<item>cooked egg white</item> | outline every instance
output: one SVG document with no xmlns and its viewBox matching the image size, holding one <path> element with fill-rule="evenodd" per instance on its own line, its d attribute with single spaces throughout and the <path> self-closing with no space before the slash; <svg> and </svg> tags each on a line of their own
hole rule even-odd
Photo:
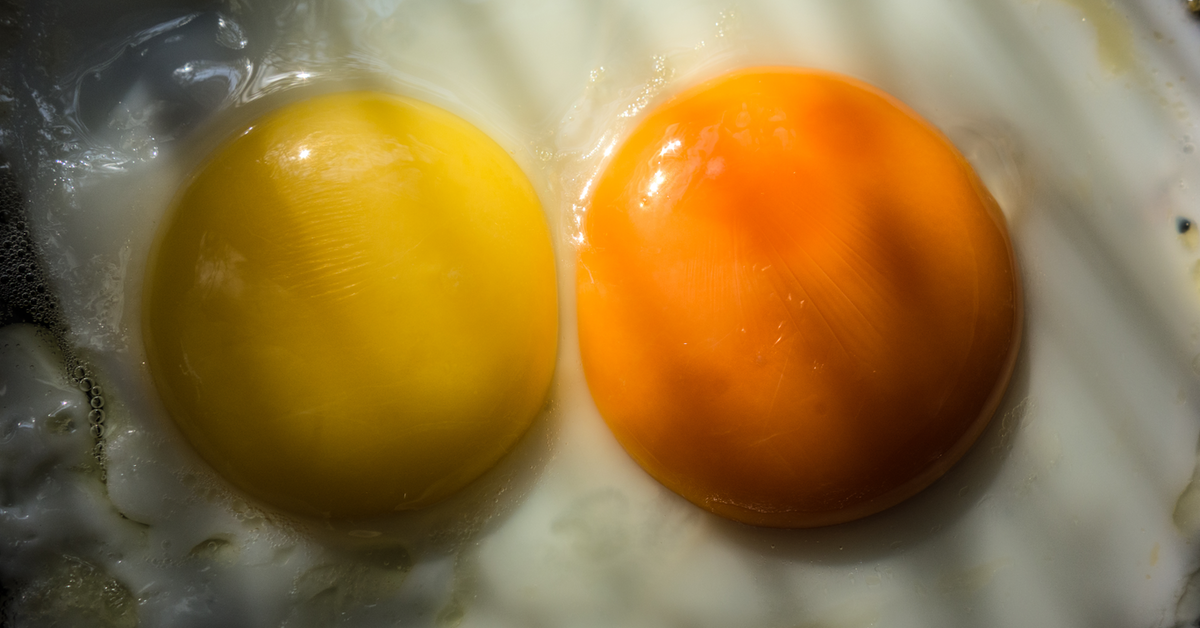
<svg viewBox="0 0 1200 628">
<path fill-rule="evenodd" d="M 113 626 L 806 626 L 1181 626 L 1200 616 L 1200 490 L 1192 488 L 1197 446 L 1195 356 L 1200 350 L 1200 307 L 1191 272 L 1199 254 L 1180 239 L 1176 219 L 1200 208 L 1194 122 L 1200 38 L 1182 3 L 1112 5 L 1102 0 L 972 3 L 931 0 L 884 2 L 607 3 L 334 1 L 277 1 L 232 3 L 220 11 L 126 5 L 120 20 L 80 2 L 27 7 L 28 34 L 8 61 L 22 81 L 1 91 L 8 113 L 0 143 L 27 185 L 30 224 L 71 332 L 69 342 L 103 391 L 105 424 L 100 463 L 93 456 L 89 404 L 48 344 L 26 326 L 0 329 L 0 487 L 0 572 L 15 627 L 74 621 Z M 766 530 L 729 522 L 701 510 L 656 483 L 622 451 L 598 414 L 584 382 L 574 321 L 574 261 L 596 176 L 644 113 L 663 98 L 728 70 L 769 63 L 842 72 L 895 95 L 947 134 L 974 165 L 1007 216 L 1026 287 L 1026 334 L 1009 393 L 977 445 L 943 478 L 901 506 L 850 524 L 803 531 Z M 518 163 L 539 196 L 555 245 L 561 301 L 558 364 L 549 404 L 509 455 L 465 490 L 428 509 L 368 519 L 325 520 L 285 514 L 240 493 L 203 462 L 169 421 L 145 363 L 139 306 L 153 236 L 179 185 L 230 132 L 287 103 L 355 88 L 419 98 L 465 119 L 495 140 Z"/>
</svg>

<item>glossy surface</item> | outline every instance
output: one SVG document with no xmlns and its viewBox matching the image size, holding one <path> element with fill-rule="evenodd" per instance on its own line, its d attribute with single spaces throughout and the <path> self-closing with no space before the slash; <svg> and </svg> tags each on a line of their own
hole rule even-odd
<svg viewBox="0 0 1200 628">
<path fill-rule="evenodd" d="M 1003 215 L 969 166 L 944 137 L 903 105 L 871 87 L 833 74 L 773 68 L 738 71 L 681 94 L 650 113 L 618 151 L 597 185 L 587 216 L 577 275 L 580 341 L 587 380 L 601 413 L 629 454 L 662 483 L 705 509 L 746 523 L 793 528 L 832 524 L 872 514 L 911 496 L 945 472 L 977 438 L 999 404 L 1014 366 L 1022 319 L 1019 279 Z"/>
<path fill-rule="evenodd" d="M 308 514 L 369 515 L 424 506 L 446 497 L 493 465 L 526 429 L 541 406 L 553 371 L 557 339 L 557 307 L 553 253 L 538 199 L 519 168 L 499 146 L 465 121 L 430 105 L 393 96 L 362 92 L 319 97 L 272 112 L 220 149 L 182 191 L 162 231 L 149 267 L 145 309 L 145 334 L 151 368 L 170 413 L 200 454 L 237 486 L 273 504 Z"/>
</svg>

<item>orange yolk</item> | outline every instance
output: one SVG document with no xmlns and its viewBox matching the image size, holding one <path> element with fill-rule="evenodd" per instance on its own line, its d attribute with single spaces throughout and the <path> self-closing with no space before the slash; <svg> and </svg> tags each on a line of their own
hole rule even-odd
<svg viewBox="0 0 1200 628">
<path fill-rule="evenodd" d="M 1003 215 L 973 170 L 943 135 L 899 101 L 865 84 L 835 74 L 779 68 L 759 68 L 732 73 L 679 95 L 652 112 L 624 143 L 598 181 L 586 217 L 577 268 L 578 317 L 583 366 L 597 406 L 623 448 L 652 476 L 693 503 L 720 515 L 759 526 L 808 527 L 844 522 L 886 509 L 930 485 L 961 457 L 988 424 L 1010 380 L 1021 334 L 1022 308 L 1018 271 Z"/>
</svg>

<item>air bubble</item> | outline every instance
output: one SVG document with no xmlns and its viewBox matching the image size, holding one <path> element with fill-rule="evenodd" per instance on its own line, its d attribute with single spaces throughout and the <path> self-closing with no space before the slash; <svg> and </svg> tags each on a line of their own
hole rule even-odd
<svg viewBox="0 0 1200 628">
<path fill-rule="evenodd" d="M 80 75 L 76 88 L 77 115 L 82 126 L 104 142 L 119 147 L 137 146 L 138 154 L 131 157 L 149 158 L 162 143 L 175 139 L 209 115 L 240 89 L 248 75 L 249 60 L 245 50 L 249 43 L 241 26 L 230 19 L 210 13 L 188 15 L 153 27 L 136 35 Z M 196 80 L 180 81 L 177 72 L 185 67 L 197 72 Z"/>
<path fill-rule="evenodd" d="M 82 366 L 77 366 L 74 371 L 76 379 L 82 379 L 86 377 L 87 373 L 86 368 Z"/>
<path fill-rule="evenodd" d="M 95 423 L 103 423 L 105 420 L 105 413 L 103 409 L 95 408 L 89 412 L 88 417 L 90 422 Z"/>
<path fill-rule="evenodd" d="M 90 402 L 92 408 L 99 409 L 104 406 L 104 401 L 103 397 L 93 397 Z"/>
<path fill-rule="evenodd" d="M 247 47 L 248 41 L 240 25 L 234 21 L 223 16 L 219 16 L 217 22 L 216 42 L 224 47 L 235 50 L 241 50 Z"/>
<path fill-rule="evenodd" d="M 104 437 L 105 427 L 101 424 L 97 423 L 90 426 L 90 432 L 92 436 L 98 439 Z"/>
<path fill-rule="evenodd" d="M 206 61 L 192 61 L 184 64 L 172 72 L 172 76 L 176 83 L 188 91 L 189 95 L 197 102 L 214 108 L 233 96 L 253 70 L 248 60 L 241 63 L 225 63 Z"/>
<path fill-rule="evenodd" d="M 83 377 L 79 382 L 79 386 L 80 390 L 86 391 L 90 391 L 95 384 L 91 379 L 87 377 Z"/>
<path fill-rule="evenodd" d="M 104 568 L 68 555 L 56 557 L 48 556 L 38 564 L 37 577 L 27 582 L 22 582 L 20 589 L 5 591 L 13 595 L 6 596 L 5 625 L 68 626 L 102 626 L 106 628 L 131 628 L 138 625 L 137 600 L 122 583 L 106 572 Z"/>
</svg>

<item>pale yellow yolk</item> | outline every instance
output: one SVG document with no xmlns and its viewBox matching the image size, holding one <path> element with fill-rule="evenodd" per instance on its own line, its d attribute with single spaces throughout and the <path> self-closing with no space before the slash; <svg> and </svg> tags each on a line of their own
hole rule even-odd
<svg viewBox="0 0 1200 628">
<path fill-rule="evenodd" d="M 292 511 L 337 517 L 370 515 L 425 506 L 446 497 L 486 471 L 517 441 L 542 406 L 554 368 L 557 339 L 557 300 L 552 246 L 539 201 L 523 173 L 502 148 L 469 123 L 428 104 L 389 95 L 361 92 L 323 96 L 273 111 L 219 149 L 182 190 L 159 235 L 147 272 L 144 325 L 149 365 L 170 414 L 199 453 L 227 479 L 254 496 Z"/>
</svg>

